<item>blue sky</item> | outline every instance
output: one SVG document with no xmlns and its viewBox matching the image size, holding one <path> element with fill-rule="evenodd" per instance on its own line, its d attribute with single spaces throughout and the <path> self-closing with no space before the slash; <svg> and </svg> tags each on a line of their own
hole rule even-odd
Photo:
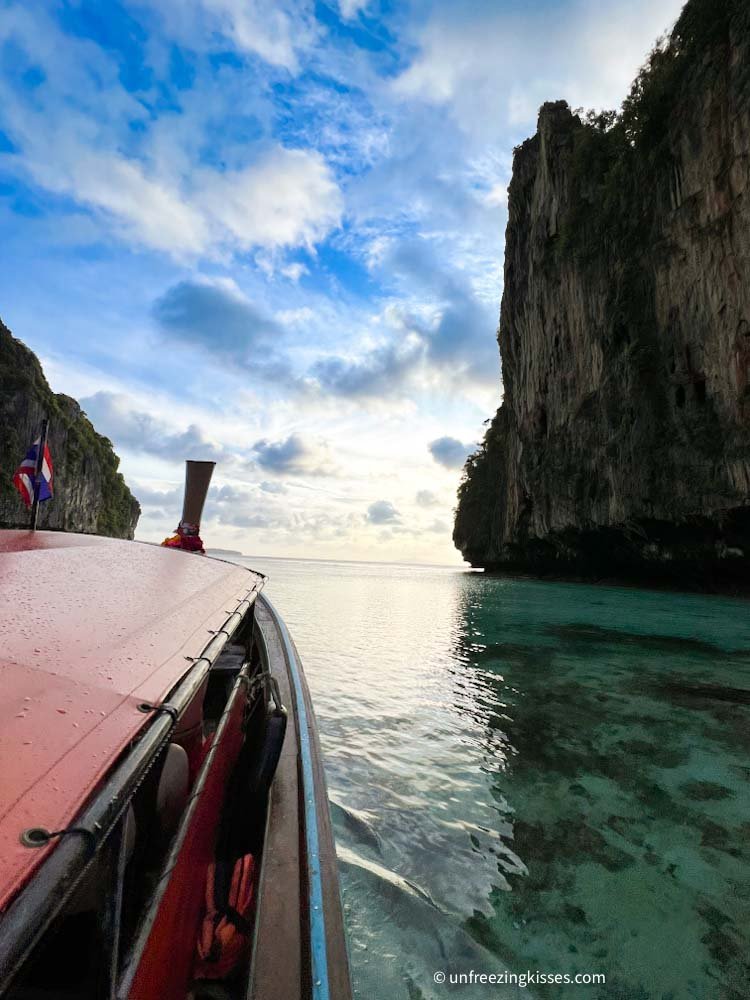
<svg viewBox="0 0 750 1000">
<path fill-rule="evenodd" d="M 10 3 L 0 0 L 0 316 L 40 356 L 53 389 L 74 395 L 122 457 L 122 470 L 144 509 L 137 537 L 158 541 L 174 527 L 179 513 L 184 458 L 214 458 L 218 465 L 203 525 L 208 542 L 257 554 L 457 562 L 449 535 L 461 466 L 502 398 L 495 334 L 501 293 L 506 197 L 514 146 L 534 131 L 539 103 L 564 97 L 574 106 L 617 107 L 651 45 L 679 13 L 680 0 L 504 0 L 465 2 L 191 0 Z"/>
</svg>

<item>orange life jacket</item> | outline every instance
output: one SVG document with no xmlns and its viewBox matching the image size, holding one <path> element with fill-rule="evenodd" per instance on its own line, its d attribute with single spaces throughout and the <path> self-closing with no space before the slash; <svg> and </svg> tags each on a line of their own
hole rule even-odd
<svg viewBox="0 0 750 1000">
<path fill-rule="evenodd" d="M 216 861 L 209 866 L 206 882 L 205 912 L 198 936 L 196 963 L 194 973 L 195 979 L 221 979 L 232 973 L 246 955 L 249 947 L 255 898 L 255 861 L 251 853 L 238 858 L 230 871 L 227 863 Z"/>
</svg>

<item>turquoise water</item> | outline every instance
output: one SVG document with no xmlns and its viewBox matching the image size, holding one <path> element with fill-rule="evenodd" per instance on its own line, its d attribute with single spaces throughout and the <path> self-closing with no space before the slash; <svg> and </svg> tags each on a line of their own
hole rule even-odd
<svg viewBox="0 0 750 1000">
<path fill-rule="evenodd" d="M 750 604 L 726 599 L 578 585 L 505 580 L 450 569 L 256 559 L 248 562 L 270 576 L 267 592 L 287 621 L 305 665 L 323 741 L 340 862 L 355 993 L 362 1000 L 511 996 L 718 1000 L 750 997 Z M 477 973 L 602 973 L 606 985 L 436 985 L 433 974 L 473 971 Z"/>
</svg>

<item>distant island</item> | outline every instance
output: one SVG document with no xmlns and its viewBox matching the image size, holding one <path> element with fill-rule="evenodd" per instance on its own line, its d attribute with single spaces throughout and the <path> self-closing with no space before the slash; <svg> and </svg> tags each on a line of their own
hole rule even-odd
<svg viewBox="0 0 750 1000">
<path fill-rule="evenodd" d="M 243 557 L 244 554 L 240 551 L 222 548 L 208 547 L 206 550 L 207 554 L 215 556 L 220 556 Z"/>
<path fill-rule="evenodd" d="M 542 106 L 536 134 L 515 150 L 508 203 L 503 296 L 498 337 L 502 361 L 504 397 L 479 450 L 468 459 L 458 498 L 453 540 L 468 562 L 479 567 L 547 574 L 668 580 L 682 586 L 745 587 L 750 579 L 750 87 L 750 4 L 735 0 L 689 0 L 670 37 L 656 46 L 619 112 L 582 114 L 560 101 Z"/>
<path fill-rule="evenodd" d="M 98 434 L 75 399 L 65 395 L 52 393 L 36 355 L 12 334 L 0 320 L 0 527 L 27 527 L 28 514 L 12 482 L 13 473 L 39 433 L 42 419 L 49 418 L 49 444 L 54 464 L 54 499 L 40 505 L 38 527 L 132 539 L 142 509 L 118 470 L 119 460 L 108 438 Z"/>
</svg>

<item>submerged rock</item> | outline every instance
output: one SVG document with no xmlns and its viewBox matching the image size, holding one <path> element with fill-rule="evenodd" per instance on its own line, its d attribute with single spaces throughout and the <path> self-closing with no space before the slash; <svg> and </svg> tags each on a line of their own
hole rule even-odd
<svg viewBox="0 0 750 1000">
<path fill-rule="evenodd" d="M 76 401 L 69 396 L 52 393 L 38 359 L 23 343 L 16 339 L 0 320 L 0 527 L 27 527 L 28 514 L 12 482 L 12 475 L 40 430 L 42 419 L 46 416 L 50 420 L 48 441 L 54 464 L 54 498 L 40 505 L 38 527 L 132 539 L 141 509 L 118 470 L 119 460 L 107 438 L 98 434 Z"/>
<path fill-rule="evenodd" d="M 618 115 L 580 116 L 563 101 L 542 106 L 536 135 L 516 149 L 509 192 L 504 287 L 499 334 L 505 398 L 478 452 L 469 458 L 460 490 L 453 541 L 474 566 L 597 576 L 668 577 L 687 585 L 735 584 L 750 581 L 750 84 L 750 6 L 731 0 L 690 0 L 678 21 L 671 40 L 655 50 Z"/>
</svg>

